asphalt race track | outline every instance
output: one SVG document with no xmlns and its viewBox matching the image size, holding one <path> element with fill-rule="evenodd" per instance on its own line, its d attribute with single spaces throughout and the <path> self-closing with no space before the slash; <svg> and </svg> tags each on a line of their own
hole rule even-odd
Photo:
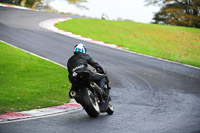
<svg viewBox="0 0 200 133">
<path fill-rule="evenodd" d="M 53 18 L 70 17 L 65 15 L 52 14 L 41 12 L 28 11 L 3 7 L 0 7 L 0 40 L 10 43 L 18 47 L 55 61 L 63 65 L 66 65 L 67 60 L 73 53 L 73 49 L 74 45 L 81 42 L 86 44 L 88 49 L 88 53 L 106 69 L 110 77 L 112 89 L 111 92 L 113 103 L 115 110 L 113 115 L 102 114 L 96 119 L 90 118 L 83 110 L 71 113 L 48 117 L 8 123 L 0 124 L 0 133 L 80 133 L 106 133 L 163 133 L 200 133 L 200 69 L 189 67 L 183 65 L 147 57 L 114 49 L 97 45 L 90 43 L 70 38 L 39 27 L 39 22 Z"/>
</svg>

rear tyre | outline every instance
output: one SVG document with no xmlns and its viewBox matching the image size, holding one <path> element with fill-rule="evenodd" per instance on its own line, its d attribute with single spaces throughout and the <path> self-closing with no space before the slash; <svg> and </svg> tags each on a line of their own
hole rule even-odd
<svg viewBox="0 0 200 133">
<path fill-rule="evenodd" d="M 94 94 L 93 93 L 90 89 L 86 88 L 85 87 L 82 91 L 82 105 L 89 116 L 94 118 L 99 116 L 100 112 L 99 106 Z"/>
</svg>

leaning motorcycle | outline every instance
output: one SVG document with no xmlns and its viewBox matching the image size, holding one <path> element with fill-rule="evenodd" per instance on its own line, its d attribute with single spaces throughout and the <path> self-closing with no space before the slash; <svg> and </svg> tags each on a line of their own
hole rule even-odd
<svg viewBox="0 0 200 133">
<path fill-rule="evenodd" d="M 85 71 L 86 72 L 74 72 L 73 74 L 74 80 L 78 85 L 78 87 L 74 90 L 70 91 L 70 93 L 71 97 L 75 99 L 77 103 L 80 103 L 83 107 L 87 113 L 90 117 L 98 117 L 100 113 L 104 113 L 113 114 L 114 110 L 114 109 L 111 102 L 111 98 L 108 90 L 106 94 L 100 87 L 95 82 L 91 81 L 89 72 Z M 107 89 L 108 86 L 106 84 L 104 89 Z M 106 75 L 106 71 L 104 74 Z"/>
</svg>

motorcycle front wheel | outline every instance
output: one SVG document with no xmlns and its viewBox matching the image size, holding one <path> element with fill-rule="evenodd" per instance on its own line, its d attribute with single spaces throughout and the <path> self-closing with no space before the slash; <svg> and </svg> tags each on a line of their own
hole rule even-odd
<svg viewBox="0 0 200 133">
<path fill-rule="evenodd" d="M 110 100 L 109 102 L 107 112 L 109 115 L 113 114 L 114 112 L 114 108 Z"/>
<path fill-rule="evenodd" d="M 86 88 L 82 89 L 82 105 L 85 110 L 89 116 L 94 118 L 99 116 L 100 112 L 99 106 L 94 94 L 93 93 L 89 88 Z"/>
</svg>

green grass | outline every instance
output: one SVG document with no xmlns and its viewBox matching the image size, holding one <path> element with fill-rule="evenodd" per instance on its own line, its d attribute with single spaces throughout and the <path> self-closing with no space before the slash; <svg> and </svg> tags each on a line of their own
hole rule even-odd
<svg viewBox="0 0 200 133">
<path fill-rule="evenodd" d="M 46 107 L 58 105 L 69 102 L 69 98 L 67 98 L 68 92 L 70 88 L 70 84 L 67 77 L 68 73 L 66 69 L 55 64 L 45 60 L 24 52 L 20 50 L 7 45 L 0 41 L 0 114 L 8 112 L 13 112 Z"/>
<path fill-rule="evenodd" d="M 161 25 L 151 24 L 146 24 L 138 23 L 127 21 L 113 21 L 93 19 L 71 19 L 73 20 L 62 22 L 59 24 L 54 24 L 57 28 L 77 34 L 97 40 L 106 42 L 107 43 L 111 43 L 128 48 L 128 50 L 153 56 L 170 60 L 199 67 L 200 67 L 200 29 L 182 27 Z"/>
</svg>

